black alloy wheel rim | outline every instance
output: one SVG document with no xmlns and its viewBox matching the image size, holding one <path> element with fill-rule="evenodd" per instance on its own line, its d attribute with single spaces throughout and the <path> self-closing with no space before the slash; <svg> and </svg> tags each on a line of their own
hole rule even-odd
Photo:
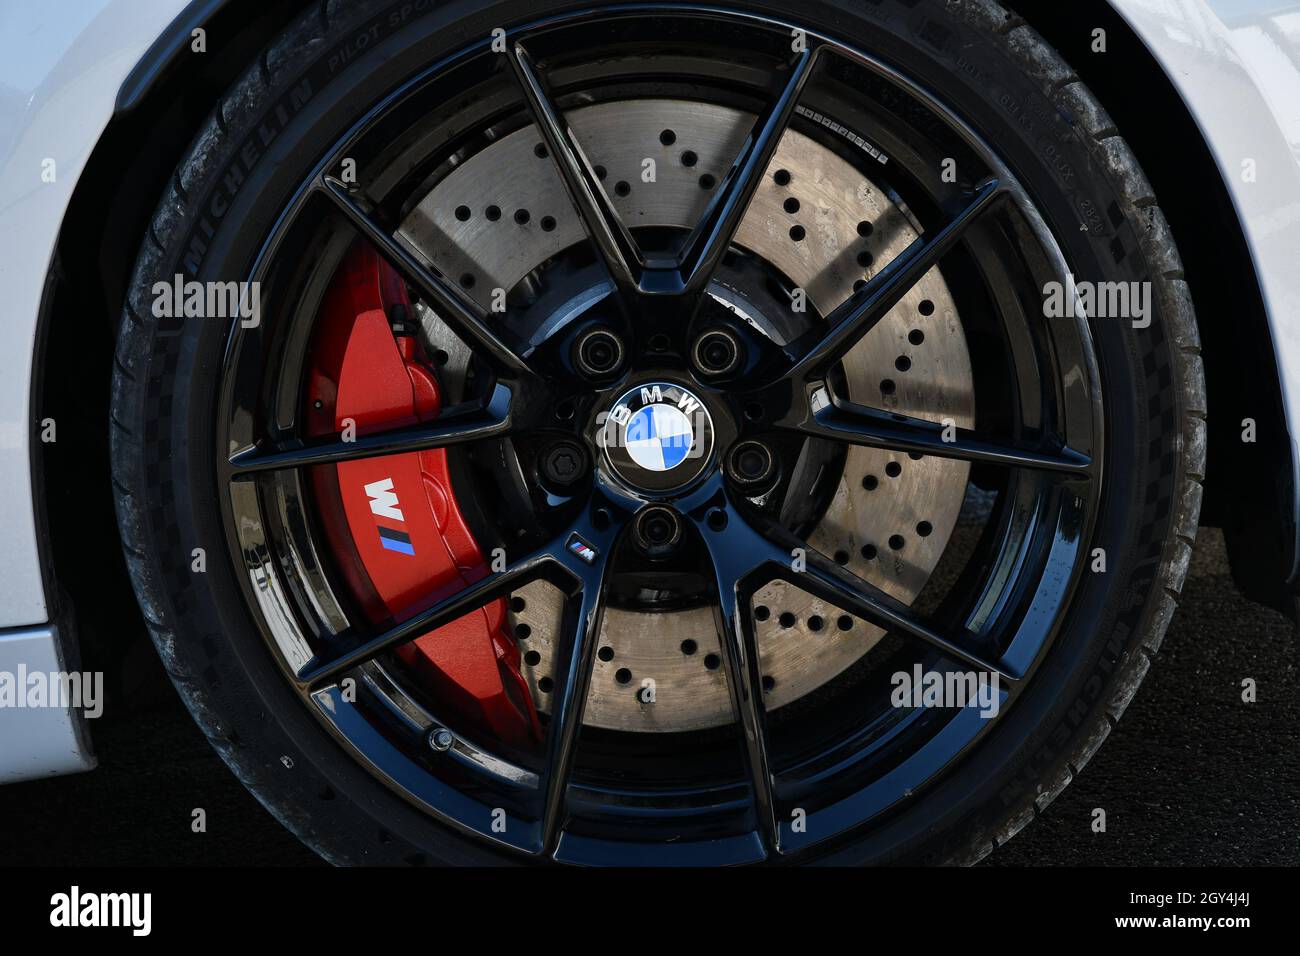
<svg viewBox="0 0 1300 956">
<path fill-rule="evenodd" d="M 927 271 L 970 252 L 972 236 L 1017 257 L 989 298 L 1039 299 L 1043 281 L 1070 271 L 1042 215 L 1006 164 L 964 122 L 897 70 L 845 44 L 793 24 L 722 10 L 638 4 L 522 24 L 506 33 L 507 53 L 493 52 L 491 36 L 433 65 L 373 106 L 319 163 L 282 214 L 246 277 L 263 284 L 263 324 L 231 329 L 218 405 L 218 499 L 248 605 L 271 653 L 310 711 L 361 764 L 404 798 L 453 828 L 524 858 L 589 863 L 794 861 L 838 845 L 923 791 L 994 725 L 968 709 L 877 715 L 818 738 L 775 749 L 756 644 L 753 593 L 768 580 L 781 579 L 886 630 L 934 666 L 1000 674 L 1003 713 L 1014 706 L 1053 641 L 1079 579 L 1101 495 L 1101 405 L 1098 369 L 1087 326 L 1073 320 L 1046 328 L 1013 309 L 998 310 L 1015 384 L 1007 430 L 957 429 L 847 402 L 836 390 L 837 364 Z M 527 432 L 590 445 L 600 415 L 621 395 L 647 382 L 678 383 L 709 405 L 714 430 L 711 466 L 683 488 L 643 493 L 595 463 L 586 482 L 560 496 L 523 548 L 507 542 L 506 569 L 457 592 L 432 595 L 427 611 L 374 627 L 358 615 L 320 615 L 310 596 L 330 586 L 303 476 L 311 467 L 441 447 L 453 453 Z M 797 107 L 835 71 L 870 78 L 937 117 L 982 176 L 935 190 L 921 237 L 816 327 L 783 347 L 740 329 L 746 360 L 726 375 L 701 374 L 691 364 L 692 347 L 709 321 L 708 290 L 785 129 L 814 123 Z M 478 311 L 452 277 L 439 275 L 393 235 L 421 180 L 393 173 L 392 142 L 452 86 L 513 82 L 512 116 L 539 127 L 612 290 L 576 320 L 536 343 Z M 607 30 L 617 39 L 632 24 L 639 31 L 734 31 L 774 63 L 766 107 L 736 164 L 719 181 L 707 217 L 673 255 L 643 252 L 575 143 L 559 105 L 576 91 L 553 83 L 548 63 L 574 47 L 572 32 Z M 582 764 L 583 710 L 610 583 L 640 514 L 649 507 L 668 507 L 681 522 L 680 558 L 706 571 L 733 712 L 738 772 L 630 785 Z M 848 571 L 765 511 L 727 473 L 726 456 L 738 443 L 811 440 L 966 461 L 998 477 L 1000 506 L 983 533 L 984 572 L 931 621 Z M 345 441 L 302 437 L 301 383 L 315 308 L 345 250 L 358 239 L 371 245 L 474 354 L 475 394 L 431 422 Z M 450 744 L 434 707 L 405 707 L 384 662 L 393 648 L 540 579 L 564 593 L 564 639 L 541 753 L 518 755 L 458 733 Z M 608 374 L 580 374 L 571 367 L 575 339 L 596 324 L 616 330 L 629 358 Z M 355 160 L 360 187 L 342 177 L 344 159 Z M 354 700 L 341 691 L 348 680 L 361 690 Z"/>
</svg>

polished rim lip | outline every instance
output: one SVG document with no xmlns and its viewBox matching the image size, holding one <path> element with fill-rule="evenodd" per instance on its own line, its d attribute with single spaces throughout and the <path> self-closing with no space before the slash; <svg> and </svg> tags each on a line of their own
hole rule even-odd
<svg viewBox="0 0 1300 956">
<path fill-rule="evenodd" d="M 1016 196 L 1020 214 L 1029 220 L 1043 247 L 1059 274 L 1067 271 L 1062 253 L 1038 212 L 1020 185 L 991 150 L 958 118 L 939 101 L 896 70 L 857 50 L 850 44 L 831 39 L 815 31 L 806 31 L 808 36 L 831 44 L 864 67 L 884 77 L 924 103 L 927 107 L 946 120 L 950 128 L 962 135 L 992 167 L 999 168 Z M 598 13 L 605 16 L 641 16 L 649 14 L 721 17 L 737 19 L 756 26 L 795 28 L 792 24 L 771 18 L 718 8 L 681 8 L 665 5 L 639 4 L 619 7 L 605 11 L 591 10 L 540 21 L 517 28 L 515 32 L 531 34 L 586 18 Z M 387 96 L 367 113 L 338 143 L 347 143 L 376 116 L 381 115 L 420 82 L 477 53 L 484 52 L 485 41 L 443 59 L 422 73 L 419 77 Z M 261 274 L 265 264 L 273 260 L 285 233 L 285 227 L 295 220 L 313 180 L 328 167 L 328 156 L 317 168 L 276 223 L 272 235 L 257 258 L 254 274 Z M 426 788 L 409 786 L 410 780 L 393 779 L 390 766 L 385 770 L 375 767 L 381 777 L 447 822 L 479 836 L 493 837 L 466 826 L 454 817 L 441 812 L 416 793 Z M 1095 447 L 1092 453 L 1101 464 L 1100 396 L 1095 358 L 1087 371 L 1093 394 Z M 590 839 L 567 834 L 560 848 L 582 846 L 587 850 L 581 855 L 599 857 L 603 852 Z M 241 557 L 230 519 L 230 501 L 223 482 L 220 497 L 227 520 L 226 528 L 234 556 Z M 321 701 L 317 694 L 317 703 L 322 709 L 318 715 L 336 732 L 344 729 L 335 708 Z M 227 363 L 228 370 L 238 352 L 240 338 L 237 331 L 229 341 Z M 1027 677 L 1052 641 L 1050 634 L 1025 673 Z M 341 733 L 344 744 L 366 763 L 369 759 L 349 741 L 347 733 Z M 1091 350 L 1091 344 L 1086 325 L 1080 324 L 1079 331 L 1083 342 Z M 1064 599 L 1066 604 L 1077 583 L 1077 572 L 1071 580 Z M 223 407 L 229 407 L 226 388 L 230 381 L 229 376 L 223 388 Z M 1085 517 L 1089 527 L 1097 512 L 1094 506 Z M 557 852 L 556 859 L 570 857 L 567 852 Z M 609 845 L 615 852 L 625 844 L 615 843 Z M 218 460 L 224 460 L 226 449 L 222 448 Z M 515 840 L 497 840 L 504 843 L 517 845 Z M 245 579 L 242 584 L 247 589 L 250 583 Z M 603 847 L 604 841 L 595 841 Z"/>
</svg>

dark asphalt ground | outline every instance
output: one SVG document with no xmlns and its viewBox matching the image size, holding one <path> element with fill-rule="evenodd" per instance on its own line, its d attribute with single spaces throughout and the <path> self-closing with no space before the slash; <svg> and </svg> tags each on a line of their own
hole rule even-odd
<svg viewBox="0 0 1300 956">
<path fill-rule="evenodd" d="M 1300 644 L 1284 617 L 1247 602 L 1232 586 L 1219 532 L 1205 529 L 1201 535 L 1181 607 L 1156 663 L 1117 729 L 1083 772 L 1043 816 L 987 862 L 1005 865 L 1197 865 L 1300 864 Z M 229 774 L 167 688 L 150 704 L 125 715 L 103 717 L 92 729 L 101 765 L 94 773 L 0 788 L 0 864 L 111 865 L 317 865 L 317 859 L 276 822 Z M 1258 702 L 1242 703 L 1240 683 L 1247 676 L 1258 681 Z M 191 811 L 198 806 L 207 811 L 207 833 L 191 833 Z M 1090 823 L 1096 806 L 1107 810 L 1107 832 L 1093 834 Z"/>
</svg>

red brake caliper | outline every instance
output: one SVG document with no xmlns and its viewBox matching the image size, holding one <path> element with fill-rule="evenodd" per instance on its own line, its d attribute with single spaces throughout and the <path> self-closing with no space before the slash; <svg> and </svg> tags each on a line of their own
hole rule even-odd
<svg viewBox="0 0 1300 956">
<path fill-rule="evenodd" d="M 347 462 L 313 469 L 313 481 L 326 534 L 353 593 L 374 621 L 408 618 L 426 606 L 431 593 L 457 580 L 469 585 L 488 573 L 482 553 L 456 505 L 444 449 Z M 351 252 L 330 287 L 313 344 L 308 391 L 308 431 L 313 435 L 379 432 L 436 418 L 441 410 L 441 389 L 413 333 L 412 312 L 403 282 L 370 249 L 360 247 Z M 397 649 L 397 654 L 426 684 L 441 707 L 519 747 L 540 737 L 535 707 L 519 669 L 520 655 L 510 635 L 506 603 L 502 599 Z"/>
</svg>

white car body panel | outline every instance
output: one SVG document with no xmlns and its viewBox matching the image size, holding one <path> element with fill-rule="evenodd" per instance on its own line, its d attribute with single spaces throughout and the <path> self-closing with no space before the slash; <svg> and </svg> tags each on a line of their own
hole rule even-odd
<svg viewBox="0 0 1300 956">
<path fill-rule="evenodd" d="M 32 490 L 32 426 L 41 410 L 31 408 L 33 361 L 42 294 L 63 219 L 81 171 L 111 118 L 120 84 L 160 33 L 186 5 L 186 0 L 8 0 L 0 5 L 0 301 L 4 309 L 3 345 L 0 349 L 0 483 L 7 504 L 0 512 L 0 548 L 9 560 L 0 581 L 0 629 L 47 622 L 46 587 L 42 582 Z M 54 182 L 45 182 L 46 160 L 53 160 Z"/>
<path fill-rule="evenodd" d="M 0 580 L 0 629 L 0 643 L 0 672 L 16 674 L 21 664 L 29 673 L 58 671 L 66 667 L 57 629 L 47 623 L 49 617 L 32 487 L 34 424 L 43 416 L 32 406 L 34 353 L 42 298 L 62 222 L 80 174 L 112 115 L 119 87 L 156 38 L 186 5 L 186 0 L 6 0 L 0 4 L 0 310 L 0 482 L 5 504 L 0 510 L 0 551 L 6 558 Z M 82 713 L 48 707 L 0 707 L 0 783 L 91 769 L 95 763 Z M 55 161 L 53 182 L 45 182 L 46 159 Z"/>
<path fill-rule="evenodd" d="M 51 706 L 33 707 L 24 706 L 0 709 L 0 784 L 89 770 L 96 765 L 85 719 L 80 711 Z M 61 646 L 53 629 L 48 626 L 0 633 L 0 673 L 14 675 L 15 682 L 26 675 L 61 673 L 68 668 L 61 654 Z"/>
<path fill-rule="evenodd" d="M 33 359 L 41 300 L 61 224 L 78 178 L 112 115 L 119 88 L 156 38 L 189 6 L 188 0 L 8 0 L 0 5 L 0 300 L 4 305 L 0 359 L 0 483 L 8 505 L 0 511 L 0 547 L 8 560 L 0 582 L 0 671 L 57 669 L 62 658 L 57 630 L 49 624 L 32 491 L 33 424 L 41 415 L 32 405 Z M 1300 271 L 1295 262 L 1300 245 L 1300 0 L 1109 0 L 1141 37 L 1181 93 L 1203 131 L 1232 193 L 1258 273 L 1277 351 L 1289 429 L 1293 437 L 1300 422 L 1300 322 Z M 93 767 L 81 716 L 68 710 L 0 708 L 0 783 Z M 1255 161 L 1256 179 L 1249 183 L 1241 173 L 1246 159 Z M 45 160 L 56 163 L 54 182 L 41 179 Z M 1202 321 L 1231 321 L 1231 317 L 1207 316 Z"/>
</svg>

